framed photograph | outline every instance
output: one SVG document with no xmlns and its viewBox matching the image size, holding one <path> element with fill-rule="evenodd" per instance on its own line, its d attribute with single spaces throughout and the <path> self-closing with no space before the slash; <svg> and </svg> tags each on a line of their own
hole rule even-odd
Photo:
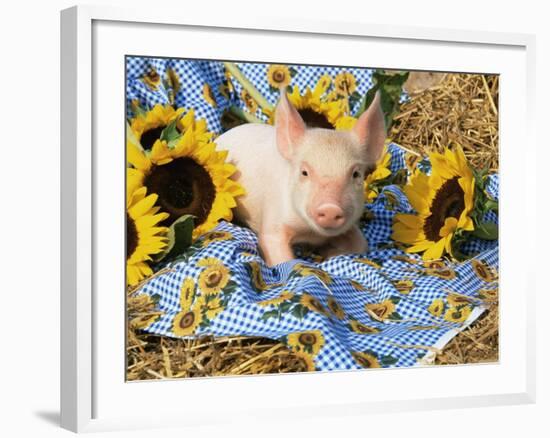
<svg viewBox="0 0 550 438">
<path fill-rule="evenodd" d="M 61 424 L 74 432 L 202 424 L 214 417 L 219 423 L 252 416 L 259 418 L 275 410 L 289 418 L 403 410 L 529 403 L 534 401 L 534 275 L 524 252 L 533 250 L 535 233 L 520 233 L 536 225 L 526 206 L 534 201 L 535 176 L 527 161 L 533 154 L 534 36 L 272 19 L 226 23 L 222 17 L 76 6 L 62 12 L 62 176 L 62 388 Z"/>
</svg>

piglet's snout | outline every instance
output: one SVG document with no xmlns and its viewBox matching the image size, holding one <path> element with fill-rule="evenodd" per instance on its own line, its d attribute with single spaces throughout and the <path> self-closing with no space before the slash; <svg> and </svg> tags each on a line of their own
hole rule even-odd
<svg viewBox="0 0 550 438">
<path fill-rule="evenodd" d="M 343 210 L 338 205 L 330 203 L 324 203 L 316 208 L 314 212 L 314 219 L 317 224 L 318 225 L 323 228 L 328 228 L 328 229 L 341 227 L 345 222 L 345 214 Z"/>
</svg>

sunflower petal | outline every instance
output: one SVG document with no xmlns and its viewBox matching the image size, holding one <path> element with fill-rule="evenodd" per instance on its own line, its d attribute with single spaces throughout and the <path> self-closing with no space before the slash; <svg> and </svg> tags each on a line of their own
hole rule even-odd
<svg viewBox="0 0 550 438">
<path fill-rule="evenodd" d="M 426 261 L 433 260 L 441 258 L 445 248 L 445 239 L 440 239 L 440 240 L 429 247 L 424 253 L 422 258 Z"/>
<path fill-rule="evenodd" d="M 127 159 L 130 164 L 136 168 L 145 172 L 149 171 L 151 167 L 151 162 L 144 153 L 142 149 L 137 145 L 131 141 L 127 141 Z"/>
</svg>

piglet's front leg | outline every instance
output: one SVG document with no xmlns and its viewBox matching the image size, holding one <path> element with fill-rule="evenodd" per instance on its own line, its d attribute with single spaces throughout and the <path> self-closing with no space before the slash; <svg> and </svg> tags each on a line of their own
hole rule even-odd
<svg viewBox="0 0 550 438">
<path fill-rule="evenodd" d="M 358 226 L 354 226 L 344 234 L 329 239 L 325 245 L 319 249 L 320 255 L 326 258 L 328 258 L 344 254 L 361 254 L 367 252 L 368 246 L 366 239 Z"/>
<path fill-rule="evenodd" d="M 291 236 L 286 229 L 280 228 L 282 229 L 264 231 L 259 233 L 259 244 L 263 259 L 264 259 L 268 266 L 272 266 L 289 261 L 295 258 L 291 246 Z"/>
</svg>

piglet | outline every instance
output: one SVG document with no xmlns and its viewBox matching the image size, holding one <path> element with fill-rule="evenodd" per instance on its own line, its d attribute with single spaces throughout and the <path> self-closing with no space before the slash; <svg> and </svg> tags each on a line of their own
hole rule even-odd
<svg viewBox="0 0 550 438">
<path fill-rule="evenodd" d="M 378 94 L 351 131 L 338 131 L 320 128 L 308 128 L 299 113 L 288 100 L 286 92 L 282 92 L 276 109 L 274 126 L 266 124 L 247 124 L 236 127 L 221 135 L 216 141 L 221 148 L 229 151 L 229 159 L 239 170 L 233 177 L 245 187 L 246 195 L 239 198 L 235 214 L 238 220 L 247 224 L 258 236 L 261 253 L 267 264 L 271 266 L 294 259 L 292 244 L 305 244 L 319 248 L 321 254 L 326 257 L 348 253 L 363 253 L 367 251 L 367 243 L 358 226 L 358 221 L 364 210 L 364 195 L 363 184 L 366 173 L 373 169 L 383 150 L 386 132 Z"/>
</svg>

